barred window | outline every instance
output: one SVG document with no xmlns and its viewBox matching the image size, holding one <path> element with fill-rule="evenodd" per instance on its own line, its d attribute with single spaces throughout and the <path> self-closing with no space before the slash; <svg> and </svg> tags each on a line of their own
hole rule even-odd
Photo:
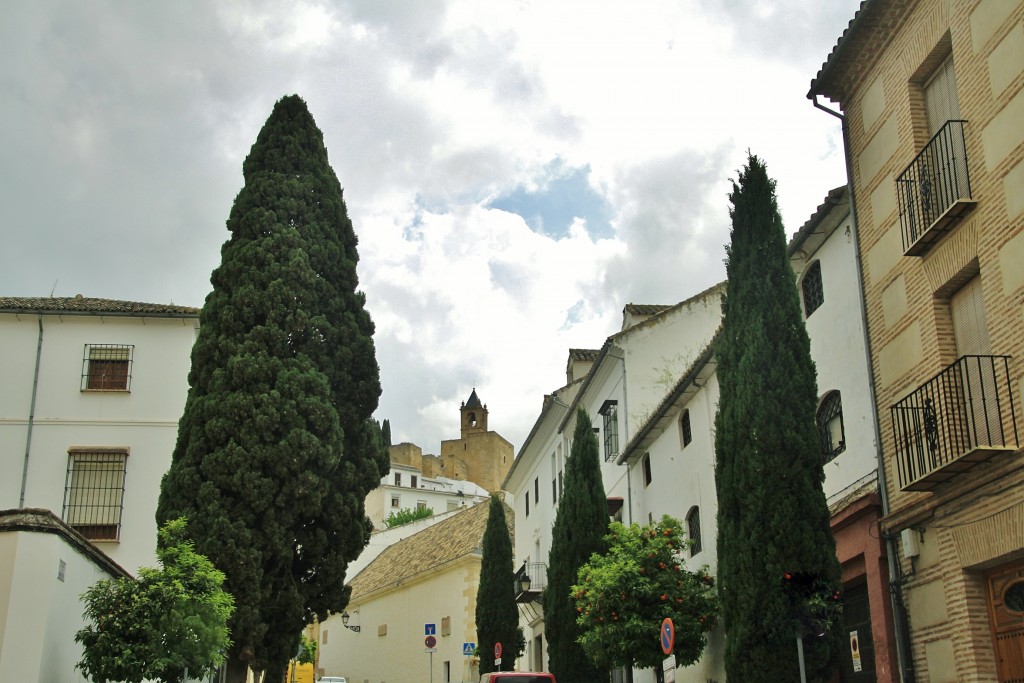
<svg viewBox="0 0 1024 683">
<path fill-rule="evenodd" d="M 690 547 L 690 555 L 691 557 L 701 552 L 702 547 L 701 540 L 700 515 L 698 506 L 692 506 L 686 517 L 687 528 L 689 540 L 693 542 Z"/>
<path fill-rule="evenodd" d="M 130 391 L 131 369 L 134 345 L 107 344 L 85 344 L 84 353 L 81 389 L 96 391 Z"/>
<path fill-rule="evenodd" d="M 804 302 L 805 317 L 809 317 L 823 302 L 823 294 L 822 277 L 820 265 L 820 261 L 815 261 L 806 270 L 802 280 L 801 286 Z"/>
<path fill-rule="evenodd" d="M 825 462 L 829 462 L 845 450 L 845 434 L 842 413 L 841 395 L 839 391 L 835 390 L 829 392 L 822 401 L 818 409 L 816 418 L 821 445 L 822 452 Z"/>
<path fill-rule="evenodd" d="M 70 449 L 69 453 L 65 489 L 63 518 L 72 527 L 90 540 L 118 540 L 122 515 L 126 468 L 128 449 Z"/>
<path fill-rule="evenodd" d="M 689 410 L 684 410 L 680 419 L 680 424 L 682 443 L 684 448 L 692 442 L 692 434 Z"/>
<path fill-rule="evenodd" d="M 618 456 L 619 451 L 618 436 L 617 409 L 617 401 L 611 400 L 606 400 L 598 412 L 603 418 L 604 448 L 604 456 L 606 461 L 611 460 Z"/>
</svg>

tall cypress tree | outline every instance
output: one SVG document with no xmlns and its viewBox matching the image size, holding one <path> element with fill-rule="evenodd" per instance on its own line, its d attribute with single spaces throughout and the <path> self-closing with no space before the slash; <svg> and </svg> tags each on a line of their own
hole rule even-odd
<svg viewBox="0 0 1024 683">
<path fill-rule="evenodd" d="M 594 667 L 578 641 L 583 631 L 576 622 L 577 613 L 572 591 L 579 570 L 589 559 L 592 554 L 605 552 L 609 521 L 606 496 L 601 475 L 598 444 L 589 415 L 580 407 L 576 415 L 576 422 L 570 456 L 566 464 L 564 493 L 559 502 L 552 534 L 552 547 L 549 555 L 548 580 L 543 596 L 545 632 L 549 645 L 548 649 L 550 670 L 561 683 L 571 683 L 601 680 L 608 674 Z"/>
<path fill-rule="evenodd" d="M 515 662 L 525 648 L 524 634 L 518 623 L 518 609 L 515 601 L 513 555 L 511 536 L 512 532 L 506 520 L 505 505 L 497 495 L 491 495 L 488 519 L 482 543 L 483 554 L 475 615 L 480 662 L 479 667 L 480 673 L 515 670 Z M 502 643 L 501 665 L 495 665 L 494 648 L 496 643 Z"/>
<path fill-rule="evenodd" d="M 372 527 L 363 510 L 364 497 L 388 470 L 388 459 L 372 417 L 381 391 L 372 335 L 374 329 L 357 286 L 357 240 L 319 130 L 302 99 L 293 95 L 278 100 L 243 165 L 244 185 L 235 200 L 227 223 L 230 236 L 222 248 L 222 261 L 211 277 L 213 288 L 200 314 L 201 328 L 192 353 L 189 390 L 171 466 L 163 479 L 157 513 L 158 522 L 185 516 L 197 549 L 226 574 L 225 588 L 235 597 L 236 609 L 230 623 L 232 646 L 228 661 L 229 681 L 243 681 L 247 665 L 279 681 L 306 622 L 345 608 L 350 593 L 343 583 L 347 566 L 365 546 Z"/>
<path fill-rule="evenodd" d="M 808 576 L 828 597 L 838 588 L 839 568 L 823 490 L 823 462 L 815 424 L 816 392 L 815 370 L 786 249 L 785 235 L 775 196 L 775 186 L 761 160 L 751 154 L 730 194 L 731 244 L 727 249 L 728 292 L 724 302 L 722 336 L 716 354 L 720 396 L 715 435 L 718 508 L 718 576 L 726 636 L 726 669 L 730 681 L 799 681 L 796 637 L 805 630 L 799 623 L 801 605 L 787 589 L 786 575 Z M 838 641 L 834 635 L 804 638 L 808 681 L 826 681 L 836 662 Z"/>
</svg>

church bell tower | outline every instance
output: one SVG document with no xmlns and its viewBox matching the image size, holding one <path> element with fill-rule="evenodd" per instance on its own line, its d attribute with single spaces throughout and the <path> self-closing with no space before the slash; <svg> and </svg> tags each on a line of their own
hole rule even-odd
<svg viewBox="0 0 1024 683">
<path fill-rule="evenodd" d="M 488 412 L 486 405 L 481 403 L 474 388 L 468 400 L 463 403 L 460 409 L 461 413 L 461 435 L 464 439 L 468 434 L 479 433 L 486 433 L 488 430 L 487 422 Z"/>
</svg>

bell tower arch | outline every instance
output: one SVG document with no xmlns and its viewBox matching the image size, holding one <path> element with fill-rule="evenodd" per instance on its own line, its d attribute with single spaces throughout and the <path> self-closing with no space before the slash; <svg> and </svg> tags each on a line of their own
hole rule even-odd
<svg viewBox="0 0 1024 683">
<path fill-rule="evenodd" d="M 485 404 L 481 403 L 474 388 L 468 400 L 463 403 L 460 409 L 461 415 L 461 433 L 463 439 L 469 434 L 478 433 L 486 433 L 488 430 L 488 410 Z"/>
</svg>

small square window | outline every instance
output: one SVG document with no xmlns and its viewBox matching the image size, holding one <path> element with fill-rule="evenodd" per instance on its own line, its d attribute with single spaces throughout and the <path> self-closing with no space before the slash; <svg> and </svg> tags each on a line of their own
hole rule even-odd
<svg viewBox="0 0 1024 683">
<path fill-rule="evenodd" d="M 130 391 L 131 371 L 134 345 L 105 344 L 86 344 L 84 353 L 81 388 L 84 391 Z"/>
<path fill-rule="evenodd" d="M 392 496 L 391 499 L 391 507 L 396 509 L 399 508 L 400 504 L 400 500 L 399 496 Z"/>
</svg>

